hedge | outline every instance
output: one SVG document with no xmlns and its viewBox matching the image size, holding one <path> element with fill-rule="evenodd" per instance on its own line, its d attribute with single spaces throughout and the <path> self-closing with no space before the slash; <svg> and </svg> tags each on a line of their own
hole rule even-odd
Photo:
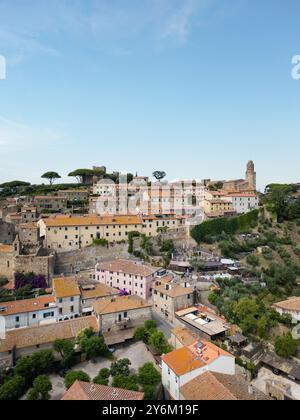
<svg viewBox="0 0 300 420">
<path fill-rule="evenodd" d="M 257 226 L 259 214 L 259 210 L 254 210 L 244 215 L 228 218 L 220 218 L 203 222 L 202 224 L 195 226 L 192 230 L 191 234 L 194 240 L 198 243 L 209 241 L 213 237 L 215 237 L 224 233 L 229 235 L 233 235 L 239 232 L 247 231 L 248 229 L 253 228 Z"/>
</svg>

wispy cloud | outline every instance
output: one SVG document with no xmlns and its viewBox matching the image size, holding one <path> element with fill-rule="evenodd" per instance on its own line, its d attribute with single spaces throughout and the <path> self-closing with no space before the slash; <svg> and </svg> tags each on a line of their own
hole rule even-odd
<svg viewBox="0 0 300 420">
<path fill-rule="evenodd" d="M 1 116 L 0 117 L 0 151 L 1 155 L 6 153 L 27 151 L 28 152 L 39 151 L 55 144 L 57 145 L 61 141 L 67 141 L 66 137 L 64 133 L 45 128 L 41 128 L 36 126 L 32 127 L 19 122 L 13 121 Z"/>
<path fill-rule="evenodd" d="M 169 39 L 173 40 L 181 45 L 187 41 L 193 26 L 193 19 L 197 17 L 204 10 L 208 8 L 211 4 L 211 0 L 187 0 L 170 15 L 166 17 L 165 25 L 162 29 L 162 38 Z"/>
<path fill-rule="evenodd" d="M 194 24 L 204 11 L 208 9 L 215 0 L 126 0 L 67 0 L 26 0 L 1 0 L 0 5 L 1 26 L 0 31 L 0 50 L 4 48 L 14 52 L 15 62 L 31 54 L 59 54 L 60 47 L 59 38 L 74 41 L 79 37 L 90 37 L 91 42 L 97 45 L 103 45 L 107 41 L 112 44 L 112 51 L 123 52 L 128 52 L 128 48 L 124 48 L 123 41 L 138 42 L 139 36 L 146 35 L 154 45 L 158 43 L 169 43 L 182 45 L 187 41 Z"/>
</svg>

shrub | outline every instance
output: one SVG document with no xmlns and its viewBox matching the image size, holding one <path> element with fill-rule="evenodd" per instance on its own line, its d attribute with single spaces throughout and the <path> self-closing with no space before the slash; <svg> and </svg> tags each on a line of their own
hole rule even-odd
<svg viewBox="0 0 300 420">
<path fill-rule="evenodd" d="M 68 390 L 77 380 L 79 381 L 86 382 L 90 382 L 90 378 L 85 372 L 81 371 L 69 371 L 66 375 L 64 380 L 65 384 L 65 386 Z"/>
<path fill-rule="evenodd" d="M 106 239 L 102 238 L 97 238 L 99 239 L 94 239 L 93 241 L 93 245 L 98 246 L 107 247 L 109 243 Z"/>
<path fill-rule="evenodd" d="M 277 337 L 275 343 L 275 350 L 278 356 L 280 356 L 286 358 L 290 358 L 295 355 L 297 348 L 297 341 L 293 339 L 292 334 L 289 332 L 280 337 Z"/>
<path fill-rule="evenodd" d="M 150 335 L 149 340 L 149 344 L 154 348 L 156 352 L 160 355 L 168 353 L 172 350 L 172 348 L 168 343 L 163 333 L 157 330 Z"/>
<path fill-rule="evenodd" d="M 143 393 L 144 391 L 144 400 L 149 401 L 153 400 L 155 399 L 156 387 L 152 385 L 145 385 L 142 388 Z"/>
<path fill-rule="evenodd" d="M 42 376 L 39 376 L 35 379 L 33 384 L 33 388 L 39 396 L 39 399 L 44 400 L 49 400 L 50 396 L 49 397 L 49 393 L 52 389 L 52 384 L 48 376 L 44 375 L 40 375 Z"/>
<path fill-rule="evenodd" d="M 134 391 L 139 391 L 138 380 L 137 376 L 135 375 L 123 376 L 125 375 L 119 375 L 114 377 L 112 384 L 113 387 L 129 390 Z"/>
<path fill-rule="evenodd" d="M 112 363 L 111 366 L 110 372 L 113 377 L 121 375 L 122 376 L 129 376 L 130 372 L 130 368 L 131 363 L 129 359 L 121 359 L 117 361 Z"/>
<path fill-rule="evenodd" d="M 152 363 L 147 363 L 139 369 L 138 378 L 139 383 L 142 385 L 150 385 L 155 386 L 159 384 L 161 380 L 161 376 Z"/>
<path fill-rule="evenodd" d="M 99 385 L 103 385 L 107 386 L 109 384 L 110 370 L 106 368 L 104 368 L 100 370 L 98 374 L 94 379 L 93 381 L 94 383 Z"/>
<path fill-rule="evenodd" d="M 3 384 L 0 388 L 0 399 L 1 401 L 10 400 L 18 400 L 23 394 L 25 390 L 25 379 L 19 376 L 16 376 L 11 379 Z"/>
</svg>

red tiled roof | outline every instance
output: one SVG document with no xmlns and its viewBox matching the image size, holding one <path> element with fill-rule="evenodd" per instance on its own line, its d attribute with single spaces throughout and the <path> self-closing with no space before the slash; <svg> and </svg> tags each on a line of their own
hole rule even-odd
<svg viewBox="0 0 300 420">
<path fill-rule="evenodd" d="M 104 400 L 109 401 L 113 400 L 118 401 L 118 400 L 123 401 L 129 400 L 133 401 L 138 400 L 144 400 L 144 395 L 143 393 L 116 388 L 100 385 L 93 384 L 85 382 L 76 381 L 71 387 L 64 395 L 61 400 L 66 401 L 100 401 Z"/>
</svg>

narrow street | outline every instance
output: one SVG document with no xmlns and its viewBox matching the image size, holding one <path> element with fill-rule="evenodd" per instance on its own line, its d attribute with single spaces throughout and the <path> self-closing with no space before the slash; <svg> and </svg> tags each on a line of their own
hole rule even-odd
<svg viewBox="0 0 300 420">
<path fill-rule="evenodd" d="M 166 321 L 166 320 L 159 316 L 159 314 L 153 310 L 152 312 L 152 316 L 153 318 L 157 323 L 157 325 L 158 329 L 164 333 L 167 339 L 171 338 L 171 333 L 172 329 L 176 326 Z"/>
</svg>

